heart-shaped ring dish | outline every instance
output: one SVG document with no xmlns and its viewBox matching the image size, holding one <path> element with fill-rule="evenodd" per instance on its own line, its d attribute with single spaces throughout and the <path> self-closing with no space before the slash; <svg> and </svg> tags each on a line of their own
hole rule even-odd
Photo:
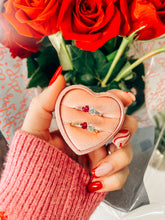
<svg viewBox="0 0 165 220">
<path fill-rule="evenodd" d="M 117 134 L 121 127 L 123 123 L 124 119 L 124 108 L 122 103 L 113 93 L 109 92 L 95 93 L 86 87 L 79 85 L 74 85 L 65 88 L 60 94 L 57 100 L 55 108 L 55 114 L 57 122 L 58 127 L 63 137 L 66 142 L 75 153 L 79 155 L 85 154 L 95 150 L 104 145 L 108 142 Z"/>
</svg>

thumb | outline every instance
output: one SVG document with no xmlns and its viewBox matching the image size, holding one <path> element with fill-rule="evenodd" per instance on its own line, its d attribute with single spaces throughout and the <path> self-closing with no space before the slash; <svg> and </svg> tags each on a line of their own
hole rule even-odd
<svg viewBox="0 0 165 220">
<path fill-rule="evenodd" d="M 44 110 L 45 110 L 49 112 L 53 112 L 54 110 L 56 101 L 59 94 L 64 88 L 65 86 L 65 81 L 64 76 L 60 74 L 54 83 L 43 91 L 40 95 L 37 96 L 39 97 L 36 97 L 38 101 Z"/>
<path fill-rule="evenodd" d="M 65 86 L 65 80 L 63 76 L 64 75 L 59 75 L 55 82 L 50 86 L 46 89 L 40 94 L 34 98 L 33 99 L 31 103 L 28 111 L 23 124 L 22 129 L 23 130 L 32 134 L 35 134 L 39 132 L 44 131 L 49 129 L 52 118 L 52 112 L 54 111 L 57 98 L 59 94 Z"/>
</svg>

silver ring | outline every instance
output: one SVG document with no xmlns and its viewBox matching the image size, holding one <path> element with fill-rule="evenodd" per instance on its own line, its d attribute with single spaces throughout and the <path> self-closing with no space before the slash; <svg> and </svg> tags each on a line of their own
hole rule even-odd
<svg viewBox="0 0 165 220">
<path fill-rule="evenodd" d="M 97 115 L 101 116 L 101 113 L 97 111 L 94 107 L 92 107 L 89 109 L 89 113 L 92 115 Z"/>
<path fill-rule="evenodd" d="M 90 113 L 92 115 L 96 115 L 101 116 L 103 115 L 94 108 L 95 107 L 90 107 L 90 109 L 88 105 L 87 105 L 82 107 L 78 107 L 76 108 L 75 106 L 75 110 L 76 109 L 81 111 Z"/>
<path fill-rule="evenodd" d="M 107 155 L 111 155 L 112 153 L 110 150 L 110 144 L 108 144 L 107 143 L 106 148 Z"/>
<path fill-rule="evenodd" d="M 88 125 L 87 122 L 82 122 L 84 123 L 71 123 L 70 122 L 71 126 L 79 127 L 83 129 L 87 129 L 88 131 L 97 133 L 99 131 L 91 124 Z"/>
</svg>

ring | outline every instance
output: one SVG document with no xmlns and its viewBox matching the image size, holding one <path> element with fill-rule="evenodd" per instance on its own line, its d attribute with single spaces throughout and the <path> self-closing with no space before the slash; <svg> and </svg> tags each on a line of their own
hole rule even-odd
<svg viewBox="0 0 165 220">
<path fill-rule="evenodd" d="M 107 155 L 111 155 L 112 154 L 110 150 L 110 144 L 108 144 L 107 143 L 106 148 Z"/>
<path fill-rule="evenodd" d="M 70 123 L 71 126 L 79 127 L 83 129 L 86 129 L 91 132 L 96 132 L 94 133 L 100 132 L 91 124 L 88 125 L 87 122 L 82 122 L 84 123 Z"/>
<path fill-rule="evenodd" d="M 103 115 L 94 108 L 95 107 L 90 107 L 87 105 L 82 107 L 78 107 L 76 108 L 75 106 L 76 109 L 81 111 L 90 113 L 92 115 L 96 115 L 101 116 Z"/>
</svg>

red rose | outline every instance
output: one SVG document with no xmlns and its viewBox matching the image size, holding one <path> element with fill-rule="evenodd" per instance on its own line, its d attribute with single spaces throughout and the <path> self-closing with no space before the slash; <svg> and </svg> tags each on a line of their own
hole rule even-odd
<svg viewBox="0 0 165 220">
<path fill-rule="evenodd" d="M 12 56 L 14 58 L 17 56 L 24 58 L 30 56 L 32 52 L 37 52 L 40 46 L 41 45 L 37 42 L 41 39 L 36 39 L 23 36 L 18 34 L 17 32 L 11 25 L 8 21 L 3 15 L 4 14 L 0 13 L 0 31 L 1 29 L 0 36 L 0 43 L 9 48 Z"/>
<path fill-rule="evenodd" d="M 28 0 L 24 1 L 20 0 L 8 0 L 5 4 L 5 16 L 15 28 L 18 32 L 20 34 L 29 37 L 40 38 L 46 35 L 48 35 L 53 34 L 57 32 L 56 19 L 57 21 L 57 13 L 59 9 L 59 4 L 60 0 L 34 0 L 32 1 Z"/>
<path fill-rule="evenodd" d="M 76 45 L 80 48 L 84 50 L 94 51 L 102 46 L 105 42 L 119 34 L 119 32 L 121 21 L 120 13 L 116 4 L 117 0 L 110 0 L 112 1 L 106 0 L 66 0 L 62 2 L 60 10 L 58 22 L 59 27 L 63 35 L 66 40 L 76 40 Z"/>
<path fill-rule="evenodd" d="M 128 10 L 127 12 L 123 12 L 123 17 L 126 18 L 130 26 L 130 30 L 129 31 L 124 28 L 124 26 L 121 26 L 120 34 L 124 35 L 128 35 L 141 27 L 145 26 L 144 27 L 141 31 L 138 32 L 139 36 L 138 35 L 138 40 L 147 40 L 151 39 L 156 38 L 164 34 L 165 34 L 165 1 L 163 0 L 132 0 L 130 4 L 128 4 Z"/>
<path fill-rule="evenodd" d="M 131 0 L 123 0 L 119 2 L 121 3 L 120 4 L 121 18 L 122 16 L 121 22 L 120 35 L 126 35 L 130 29 L 130 21 L 128 7 L 130 1 L 133 1 Z"/>
</svg>

